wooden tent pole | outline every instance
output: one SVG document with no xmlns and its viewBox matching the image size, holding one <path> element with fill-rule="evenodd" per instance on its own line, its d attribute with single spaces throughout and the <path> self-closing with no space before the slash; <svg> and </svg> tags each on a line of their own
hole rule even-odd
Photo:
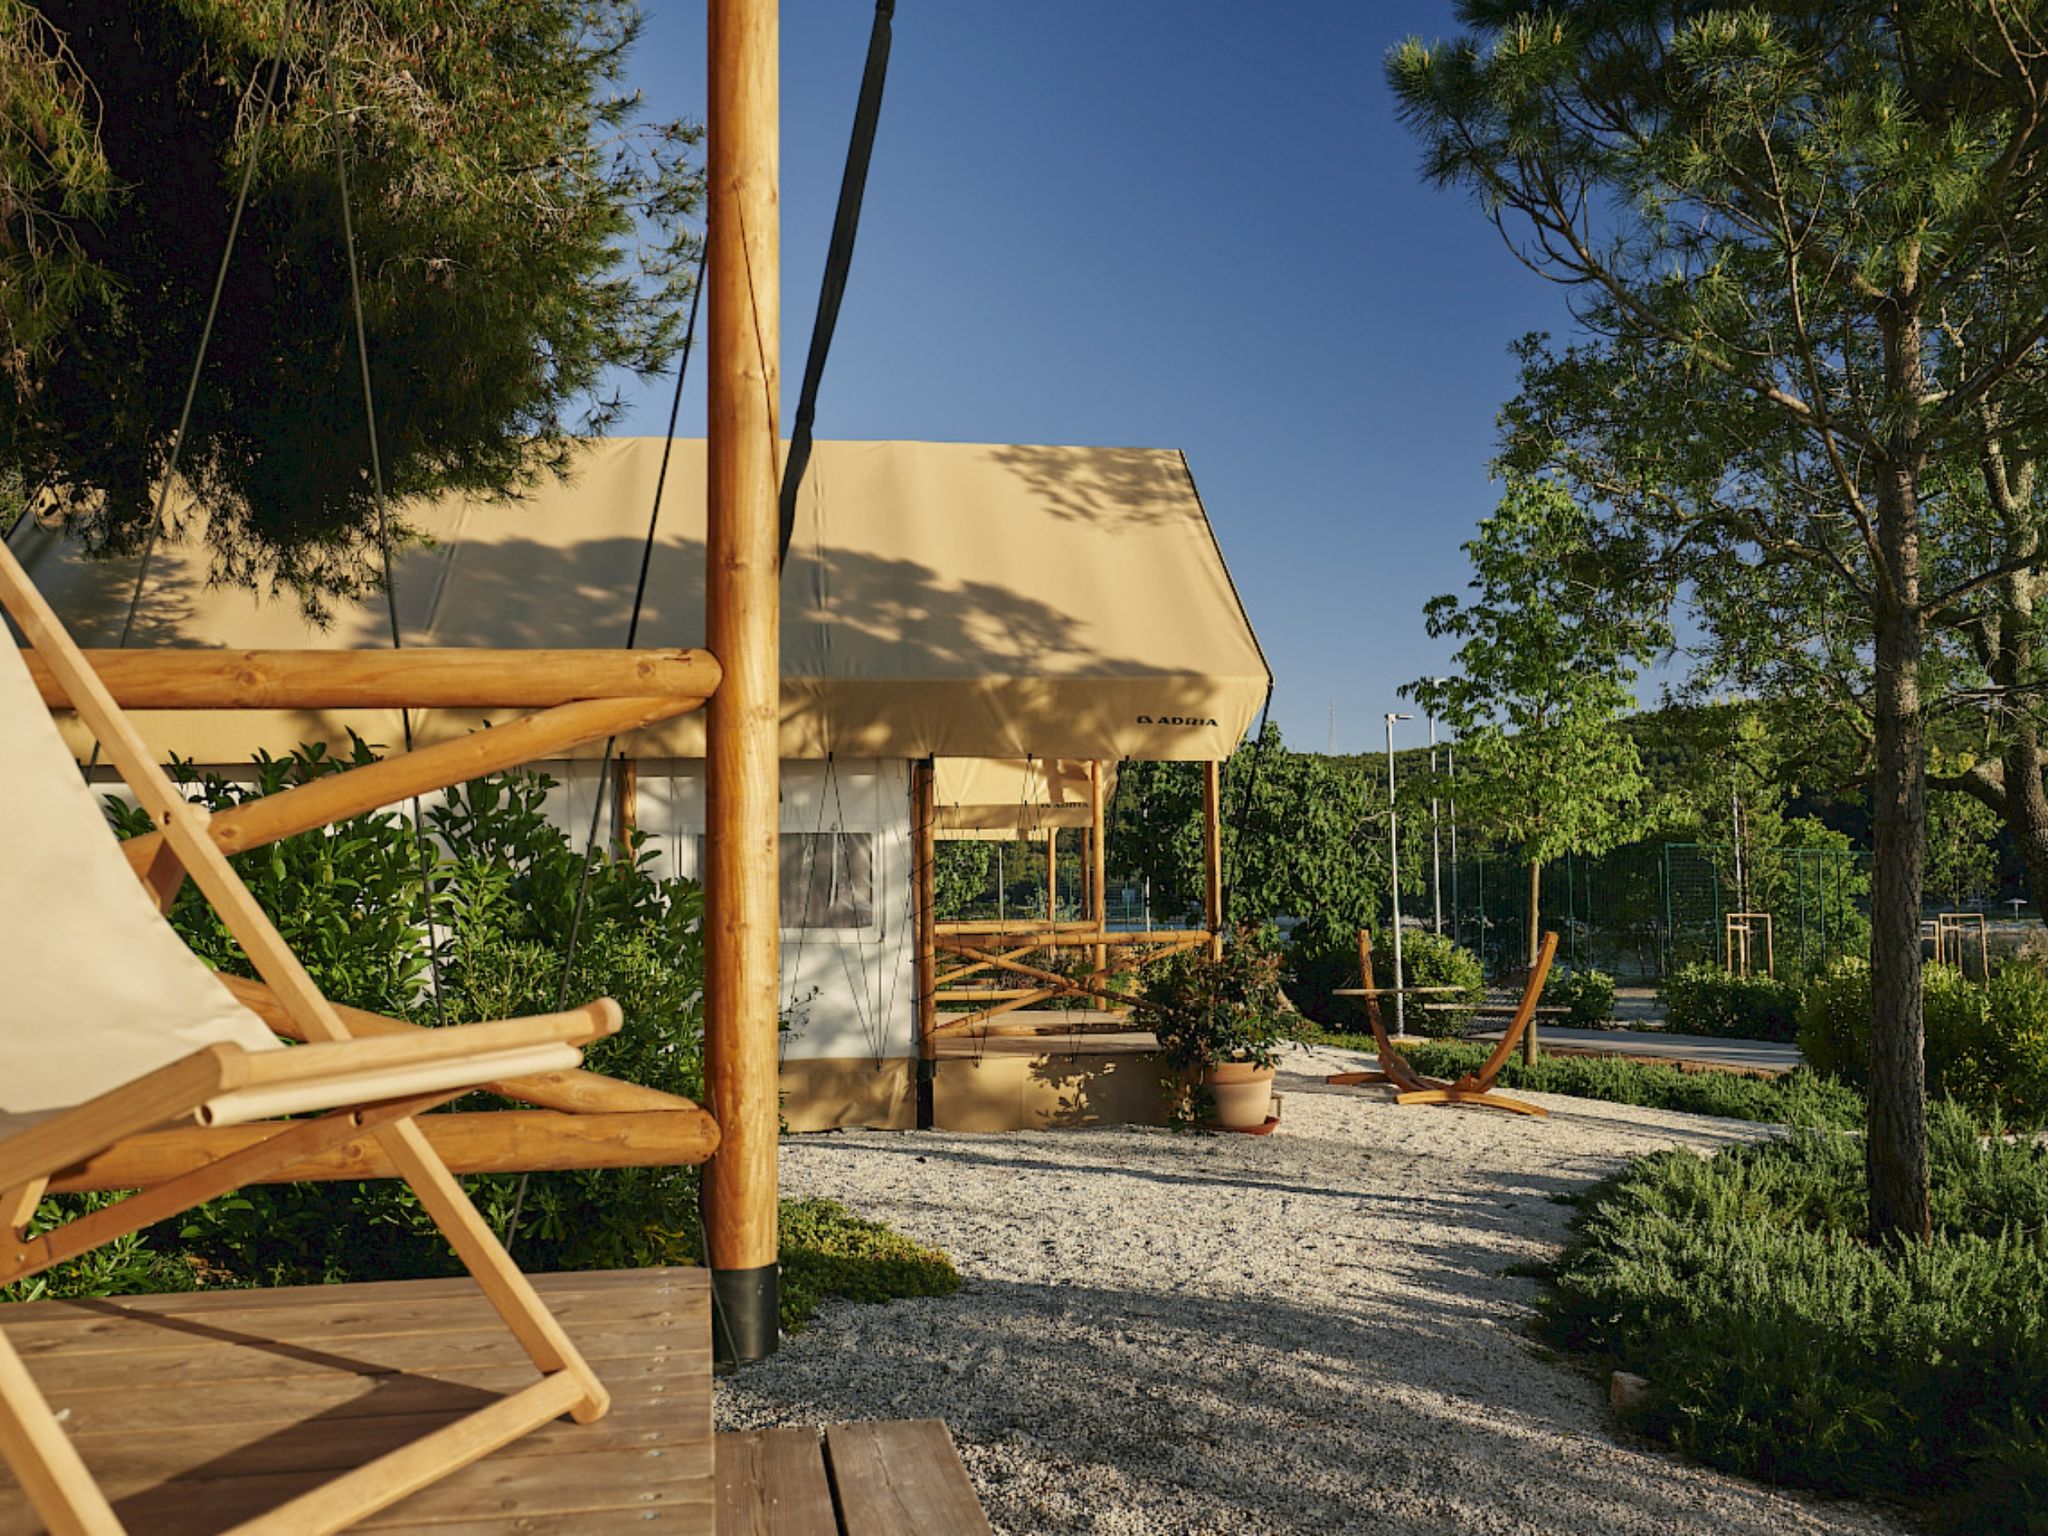
<svg viewBox="0 0 2048 1536">
<path fill-rule="evenodd" d="M 1057 925 L 1057 846 L 1058 828 L 1056 824 L 1046 828 L 1047 851 L 1046 860 L 1047 925 L 1049 929 Z M 1049 963 L 1057 960 L 1057 947 L 1049 947 L 1046 952 Z"/>
<path fill-rule="evenodd" d="M 1203 804 L 1205 924 L 1210 934 L 1210 952 L 1212 959 L 1221 960 L 1223 947 L 1223 924 L 1222 853 L 1220 819 L 1220 763 L 1214 760 L 1203 763 Z"/>
<path fill-rule="evenodd" d="M 777 1218 L 777 1008 L 779 985 L 779 409 L 778 0 L 711 0 L 708 7 L 707 242 L 708 443 L 707 642 L 725 670 L 707 718 L 706 1051 L 707 1105 L 721 1129 L 720 1148 L 704 1170 L 703 1207 L 715 1307 L 714 1354 L 725 1365 L 762 1358 L 777 1347 L 779 1301 Z"/>
<path fill-rule="evenodd" d="M 935 766 L 929 758 L 915 763 L 912 771 L 913 875 L 917 1016 L 919 1061 L 916 1100 L 916 1123 L 919 1129 L 930 1129 L 935 1122 L 937 999 L 936 836 Z"/>
<path fill-rule="evenodd" d="M 639 787 L 638 759 L 622 754 L 618 759 L 615 775 L 615 797 L 613 821 L 614 841 L 620 856 L 631 857 L 633 840 L 638 828 Z"/>
<path fill-rule="evenodd" d="M 1102 762 L 1093 760 L 1090 765 L 1091 822 L 1090 833 L 1090 891 L 1093 922 L 1098 939 L 1106 932 L 1106 896 L 1105 808 L 1102 781 Z M 1107 946 L 1098 941 L 1093 954 L 1094 969 L 1101 973 L 1107 969 Z"/>
</svg>

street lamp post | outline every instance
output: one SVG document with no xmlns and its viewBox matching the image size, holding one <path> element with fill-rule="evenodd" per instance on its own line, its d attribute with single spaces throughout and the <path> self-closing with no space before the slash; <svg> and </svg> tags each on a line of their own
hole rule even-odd
<svg viewBox="0 0 2048 1536">
<path fill-rule="evenodd" d="M 1431 886 L 1433 913 L 1433 931 L 1439 938 L 1442 934 L 1441 872 L 1441 847 L 1439 801 L 1434 791 L 1437 766 L 1437 720 L 1432 710 L 1428 717 L 1430 757 L 1429 762 L 1432 784 L 1430 811 L 1432 842 L 1432 877 Z"/>
<path fill-rule="evenodd" d="M 1457 803 L 1455 795 L 1455 742 L 1446 747 L 1447 771 L 1451 790 L 1450 803 L 1449 829 L 1453 931 L 1454 942 L 1460 942 L 1462 932 L 1460 919 L 1458 851 L 1457 846 Z"/>
<path fill-rule="evenodd" d="M 1413 715 L 1389 712 L 1385 714 L 1386 744 L 1389 802 L 1390 882 L 1394 958 L 1393 971 L 1397 1036 L 1405 1036 L 1405 985 L 1403 980 L 1402 935 L 1399 895 L 1399 864 L 1398 819 L 1393 741 L 1393 726 L 1398 721 L 1413 720 Z"/>
</svg>

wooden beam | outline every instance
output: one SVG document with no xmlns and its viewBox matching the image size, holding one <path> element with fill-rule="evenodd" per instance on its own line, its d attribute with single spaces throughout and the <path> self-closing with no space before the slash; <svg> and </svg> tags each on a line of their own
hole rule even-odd
<svg viewBox="0 0 2048 1536">
<path fill-rule="evenodd" d="M 624 733 L 698 706 L 688 697 L 640 697 L 573 702 L 499 726 L 310 781 L 212 814 L 208 822 L 208 836 L 224 852 L 237 853 L 452 785 L 545 757 L 581 743 Z M 184 876 L 177 866 L 175 883 L 159 876 L 164 847 L 162 834 L 152 833 L 128 839 L 121 846 L 130 863 L 167 908 Z"/>
<path fill-rule="evenodd" d="M 638 829 L 639 785 L 638 759 L 621 754 L 615 767 L 613 831 L 615 845 L 620 855 L 630 857 L 634 838 Z"/>
<path fill-rule="evenodd" d="M 778 209 L 779 51 L 777 0 L 711 0 L 708 7 L 707 132 L 707 643 L 725 669 L 707 721 L 706 1096 L 724 1137 L 702 1183 L 708 1267 L 724 1319 L 717 1345 L 732 1364 L 770 1353 L 777 1343 L 778 1169 L 779 491 L 782 466 L 779 402 L 781 252 Z"/>
<path fill-rule="evenodd" d="M 1212 959 L 1221 960 L 1224 922 L 1220 809 L 1220 762 L 1208 761 L 1203 764 L 1204 904 L 1205 924 L 1210 934 L 1210 951 Z"/>
<path fill-rule="evenodd" d="M 666 695 L 703 700 L 715 695 L 721 670 L 711 651 L 691 649 L 612 650 L 556 649 L 408 648 L 400 651 L 191 649 L 97 650 L 82 653 L 118 706 L 144 710 L 406 708 L 545 709 L 581 699 Z M 47 707 L 76 707 L 57 674 L 41 651 L 23 654 Z"/>
<path fill-rule="evenodd" d="M 914 901 L 917 984 L 917 1023 L 920 1060 L 933 1060 L 938 984 L 936 950 L 936 841 L 935 766 L 929 758 L 913 766 Z"/>
<path fill-rule="evenodd" d="M 1103 971 L 1107 965 L 1107 948 L 1099 941 L 1106 931 L 1106 811 L 1103 792 L 1103 764 L 1099 761 L 1091 761 L 1089 767 L 1091 806 L 1090 847 L 1090 889 L 1091 915 L 1098 938 L 1093 958 L 1096 971 Z"/>
<path fill-rule="evenodd" d="M 708 1113 L 692 1109 L 573 1114 L 541 1110 L 501 1110 L 425 1115 L 417 1122 L 436 1151 L 457 1174 L 534 1172 L 559 1169 L 686 1166 L 703 1163 L 715 1150 L 719 1134 Z M 50 1193 L 151 1187 L 264 1140 L 276 1127 L 260 1123 L 223 1128 L 184 1127 L 132 1136 L 54 1175 Z M 300 1182 L 383 1179 L 398 1176 L 396 1167 L 374 1137 L 360 1135 L 317 1154 L 294 1159 L 250 1182 Z"/>
</svg>

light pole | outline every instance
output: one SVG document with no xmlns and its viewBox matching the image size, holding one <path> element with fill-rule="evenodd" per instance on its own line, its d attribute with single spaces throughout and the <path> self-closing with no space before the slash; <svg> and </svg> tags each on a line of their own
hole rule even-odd
<svg viewBox="0 0 2048 1536">
<path fill-rule="evenodd" d="M 1432 878 L 1433 932 L 1440 937 L 1442 933 L 1441 876 L 1441 849 L 1439 801 L 1434 791 L 1437 766 L 1437 721 L 1432 709 L 1428 715 L 1429 744 L 1430 750 L 1429 763 L 1432 782 L 1430 809 L 1432 840 Z"/>
<path fill-rule="evenodd" d="M 1455 742 L 1446 746 L 1447 772 L 1451 788 L 1449 826 L 1449 839 L 1451 863 L 1451 887 L 1454 943 L 1461 940 L 1461 928 L 1459 898 L 1459 874 L 1457 840 L 1457 802 L 1455 796 Z"/>
<path fill-rule="evenodd" d="M 1386 746 L 1389 799 L 1390 884 L 1394 959 L 1393 972 L 1397 1036 L 1405 1036 L 1405 986 L 1402 973 L 1402 934 L 1399 895 L 1399 855 L 1393 734 L 1393 726 L 1398 721 L 1413 720 L 1413 715 L 1389 712 L 1385 714 Z"/>
</svg>

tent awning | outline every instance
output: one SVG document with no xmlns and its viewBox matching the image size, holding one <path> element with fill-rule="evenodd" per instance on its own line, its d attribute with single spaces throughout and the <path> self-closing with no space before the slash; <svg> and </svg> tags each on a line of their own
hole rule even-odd
<svg viewBox="0 0 2048 1536">
<path fill-rule="evenodd" d="M 1087 827 L 1093 824 L 1088 762 L 1065 759 L 983 759 L 939 758 L 934 764 L 935 835 L 941 840 L 1011 840 L 1032 838 L 1051 828 Z M 1106 807 L 1116 787 L 1116 763 L 1102 763 L 1102 793 Z"/>
<path fill-rule="evenodd" d="M 878 442 L 818 443 L 806 477 L 784 580 L 782 742 L 785 757 L 1206 760 L 1227 757 L 1251 726 L 1271 679 L 1181 454 L 1171 450 Z M 433 541 L 401 555 L 396 584 L 407 646 L 605 647 L 623 644 L 664 442 L 657 438 L 593 441 L 569 477 L 508 506 L 458 497 L 405 507 L 403 517 Z M 307 622 L 294 598 L 212 586 L 204 547 L 167 543 L 158 547 L 129 643 L 140 646 L 376 649 L 390 644 L 381 596 L 341 606 L 326 629 Z M 705 444 L 678 439 L 663 492 L 639 645 L 703 644 Z M 311 740 L 341 741 L 349 728 L 386 747 L 401 737 L 390 711 L 148 714 L 137 717 L 154 746 L 203 763 L 232 763 Z M 84 645 L 114 645 L 134 591 L 135 562 L 88 562 L 50 531 L 29 530 L 16 550 Z M 702 714 L 652 727 L 624 745 L 641 757 L 701 757 Z M 414 717 L 417 741 L 443 739 L 481 725 L 484 717 L 442 710 Z"/>
</svg>

